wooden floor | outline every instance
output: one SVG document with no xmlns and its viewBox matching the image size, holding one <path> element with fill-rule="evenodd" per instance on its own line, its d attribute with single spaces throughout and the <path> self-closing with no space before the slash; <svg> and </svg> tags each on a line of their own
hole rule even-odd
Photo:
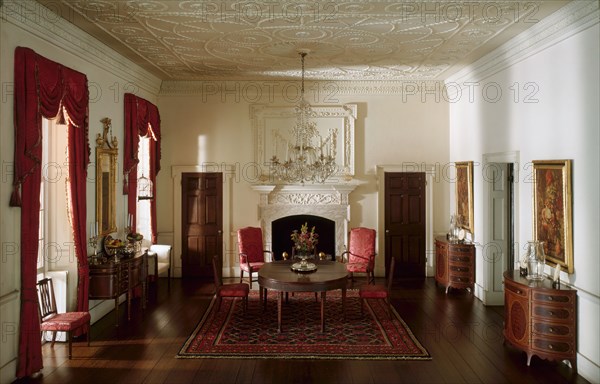
<svg viewBox="0 0 600 384">
<path fill-rule="evenodd" d="M 587 383 L 582 377 L 573 374 L 566 364 L 545 361 L 533 356 L 530 368 L 526 366 L 525 353 L 504 345 L 502 335 L 503 307 L 487 307 L 467 292 L 452 290 L 446 295 L 443 288 L 437 287 L 431 278 L 423 281 L 396 283 L 393 289 L 393 305 L 432 356 L 432 361 L 286 360 L 175 359 L 175 356 L 200 319 L 212 297 L 212 285 L 191 280 L 173 279 L 169 292 L 165 279 L 160 279 L 158 287 L 150 291 L 149 304 L 144 314 L 135 314 L 131 321 L 127 323 L 123 304 L 119 328 L 115 327 L 114 310 L 92 326 L 91 346 L 87 347 L 85 341 L 77 341 L 73 347 L 73 359 L 68 361 L 66 343 L 57 343 L 52 349 L 49 342 L 43 346 L 44 368 L 40 376 L 20 382 L 49 383 L 275 383 L 544 383 Z"/>
</svg>

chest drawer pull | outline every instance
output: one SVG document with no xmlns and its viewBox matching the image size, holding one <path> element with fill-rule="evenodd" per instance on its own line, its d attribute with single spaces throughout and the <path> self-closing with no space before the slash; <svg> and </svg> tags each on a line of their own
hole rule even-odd
<svg viewBox="0 0 600 384">
<path fill-rule="evenodd" d="M 551 327 L 548 328 L 548 329 L 550 333 L 553 333 L 554 331 L 555 330 Z"/>
<path fill-rule="evenodd" d="M 554 348 L 552 344 L 548 344 L 548 348 L 551 350 Z"/>
</svg>

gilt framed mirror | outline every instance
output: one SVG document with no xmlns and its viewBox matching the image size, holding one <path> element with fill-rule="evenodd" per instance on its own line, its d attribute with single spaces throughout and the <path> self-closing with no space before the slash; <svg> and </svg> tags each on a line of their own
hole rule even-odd
<svg viewBox="0 0 600 384">
<path fill-rule="evenodd" d="M 97 135 L 96 142 L 96 219 L 98 227 L 98 236 L 105 236 L 117 230 L 116 223 L 116 201 L 117 167 L 118 145 L 116 137 L 112 136 L 111 119 L 105 118 L 100 121 L 103 123 L 103 133 Z"/>
</svg>

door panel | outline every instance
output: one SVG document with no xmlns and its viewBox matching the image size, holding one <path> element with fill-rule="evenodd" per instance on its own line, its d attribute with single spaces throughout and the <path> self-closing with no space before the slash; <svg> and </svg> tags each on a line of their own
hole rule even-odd
<svg viewBox="0 0 600 384">
<path fill-rule="evenodd" d="M 183 246 L 182 255 L 182 277 L 191 277 L 212 278 L 212 258 L 215 254 L 222 258 L 222 173 L 183 173 L 182 178 L 182 200 L 183 204 L 182 211 L 182 242 Z"/>
<path fill-rule="evenodd" d="M 491 241 L 484 256 L 493 262 L 494 270 L 493 274 L 494 278 L 492 283 L 494 291 L 502 291 L 502 272 L 507 268 L 503 263 L 506 258 L 506 253 L 509 248 L 508 223 L 510 213 L 509 208 L 508 188 L 510 184 L 508 168 L 508 164 L 504 163 L 489 163 L 488 172 L 491 173 L 491 179 L 492 185 L 490 193 L 491 215 Z"/>
<path fill-rule="evenodd" d="M 402 278 L 420 278 L 425 277 L 426 267 L 425 236 L 426 232 L 425 207 L 425 173 L 415 172 L 403 172 L 399 173 L 385 173 L 385 248 L 386 266 L 389 265 L 389 259 L 393 256 L 396 260 L 396 266 L 395 277 Z"/>
</svg>

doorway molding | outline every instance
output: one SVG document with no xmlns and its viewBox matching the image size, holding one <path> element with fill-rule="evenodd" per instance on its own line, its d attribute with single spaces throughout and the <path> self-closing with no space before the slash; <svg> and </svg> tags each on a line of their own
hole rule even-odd
<svg viewBox="0 0 600 384">
<path fill-rule="evenodd" d="M 385 276 L 385 209 L 385 173 L 390 172 L 420 172 L 425 173 L 426 184 L 425 193 L 425 200 L 426 232 L 425 236 L 426 258 L 426 276 L 430 277 L 434 276 L 435 270 L 435 252 L 433 230 L 433 188 L 435 173 L 435 166 L 422 163 L 414 163 L 413 162 L 394 165 L 377 165 L 376 168 L 378 195 L 378 208 L 377 212 L 378 234 L 377 238 L 378 246 L 375 267 L 375 276 Z"/>
<path fill-rule="evenodd" d="M 503 273 L 507 266 L 508 251 L 502 258 L 498 260 L 486 256 L 486 244 L 490 244 L 493 237 L 493 221 L 491 205 L 492 182 L 486 182 L 484 176 L 486 172 L 482 171 L 482 224 L 483 228 L 482 233 L 482 243 L 481 256 L 476 260 L 482 264 L 482 277 L 481 284 L 475 284 L 475 295 L 482 301 L 484 305 L 504 305 Z M 518 189 L 519 185 L 519 161 L 520 156 L 519 151 L 507 151 L 504 152 L 482 154 L 483 171 L 493 163 L 512 163 L 514 166 L 513 199 L 514 203 L 512 213 L 514 226 L 513 231 L 515 238 L 513 244 L 509 244 L 509 247 L 513 247 L 513 251 L 515 255 L 519 254 L 517 237 L 519 232 L 519 198 L 519 193 Z"/>
<path fill-rule="evenodd" d="M 181 241 L 182 235 L 182 203 L 181 199 L 182 187 L 182 174 L 187 173 L 206 173 L 210 172 L 223 174 L 223 248 L 223 265 L 222 267 L 223 277 L 232 277 L 234 272 L 234 258 L 237 254 L 232 247 L 232 237 L 237 235 L 232 232 L 231 223 L 231 198 L 232 184 L 235 177 L 236 168 L 234 164 L 218 163 L 208 163 L 199 165 L 171 166 L 171 172 L 174 204 L 173 211 L 173 226 L 174 230 L 173 237 L 174 270 L 174 277 L 182 277 L 182 245 Z"/>
</svg>

